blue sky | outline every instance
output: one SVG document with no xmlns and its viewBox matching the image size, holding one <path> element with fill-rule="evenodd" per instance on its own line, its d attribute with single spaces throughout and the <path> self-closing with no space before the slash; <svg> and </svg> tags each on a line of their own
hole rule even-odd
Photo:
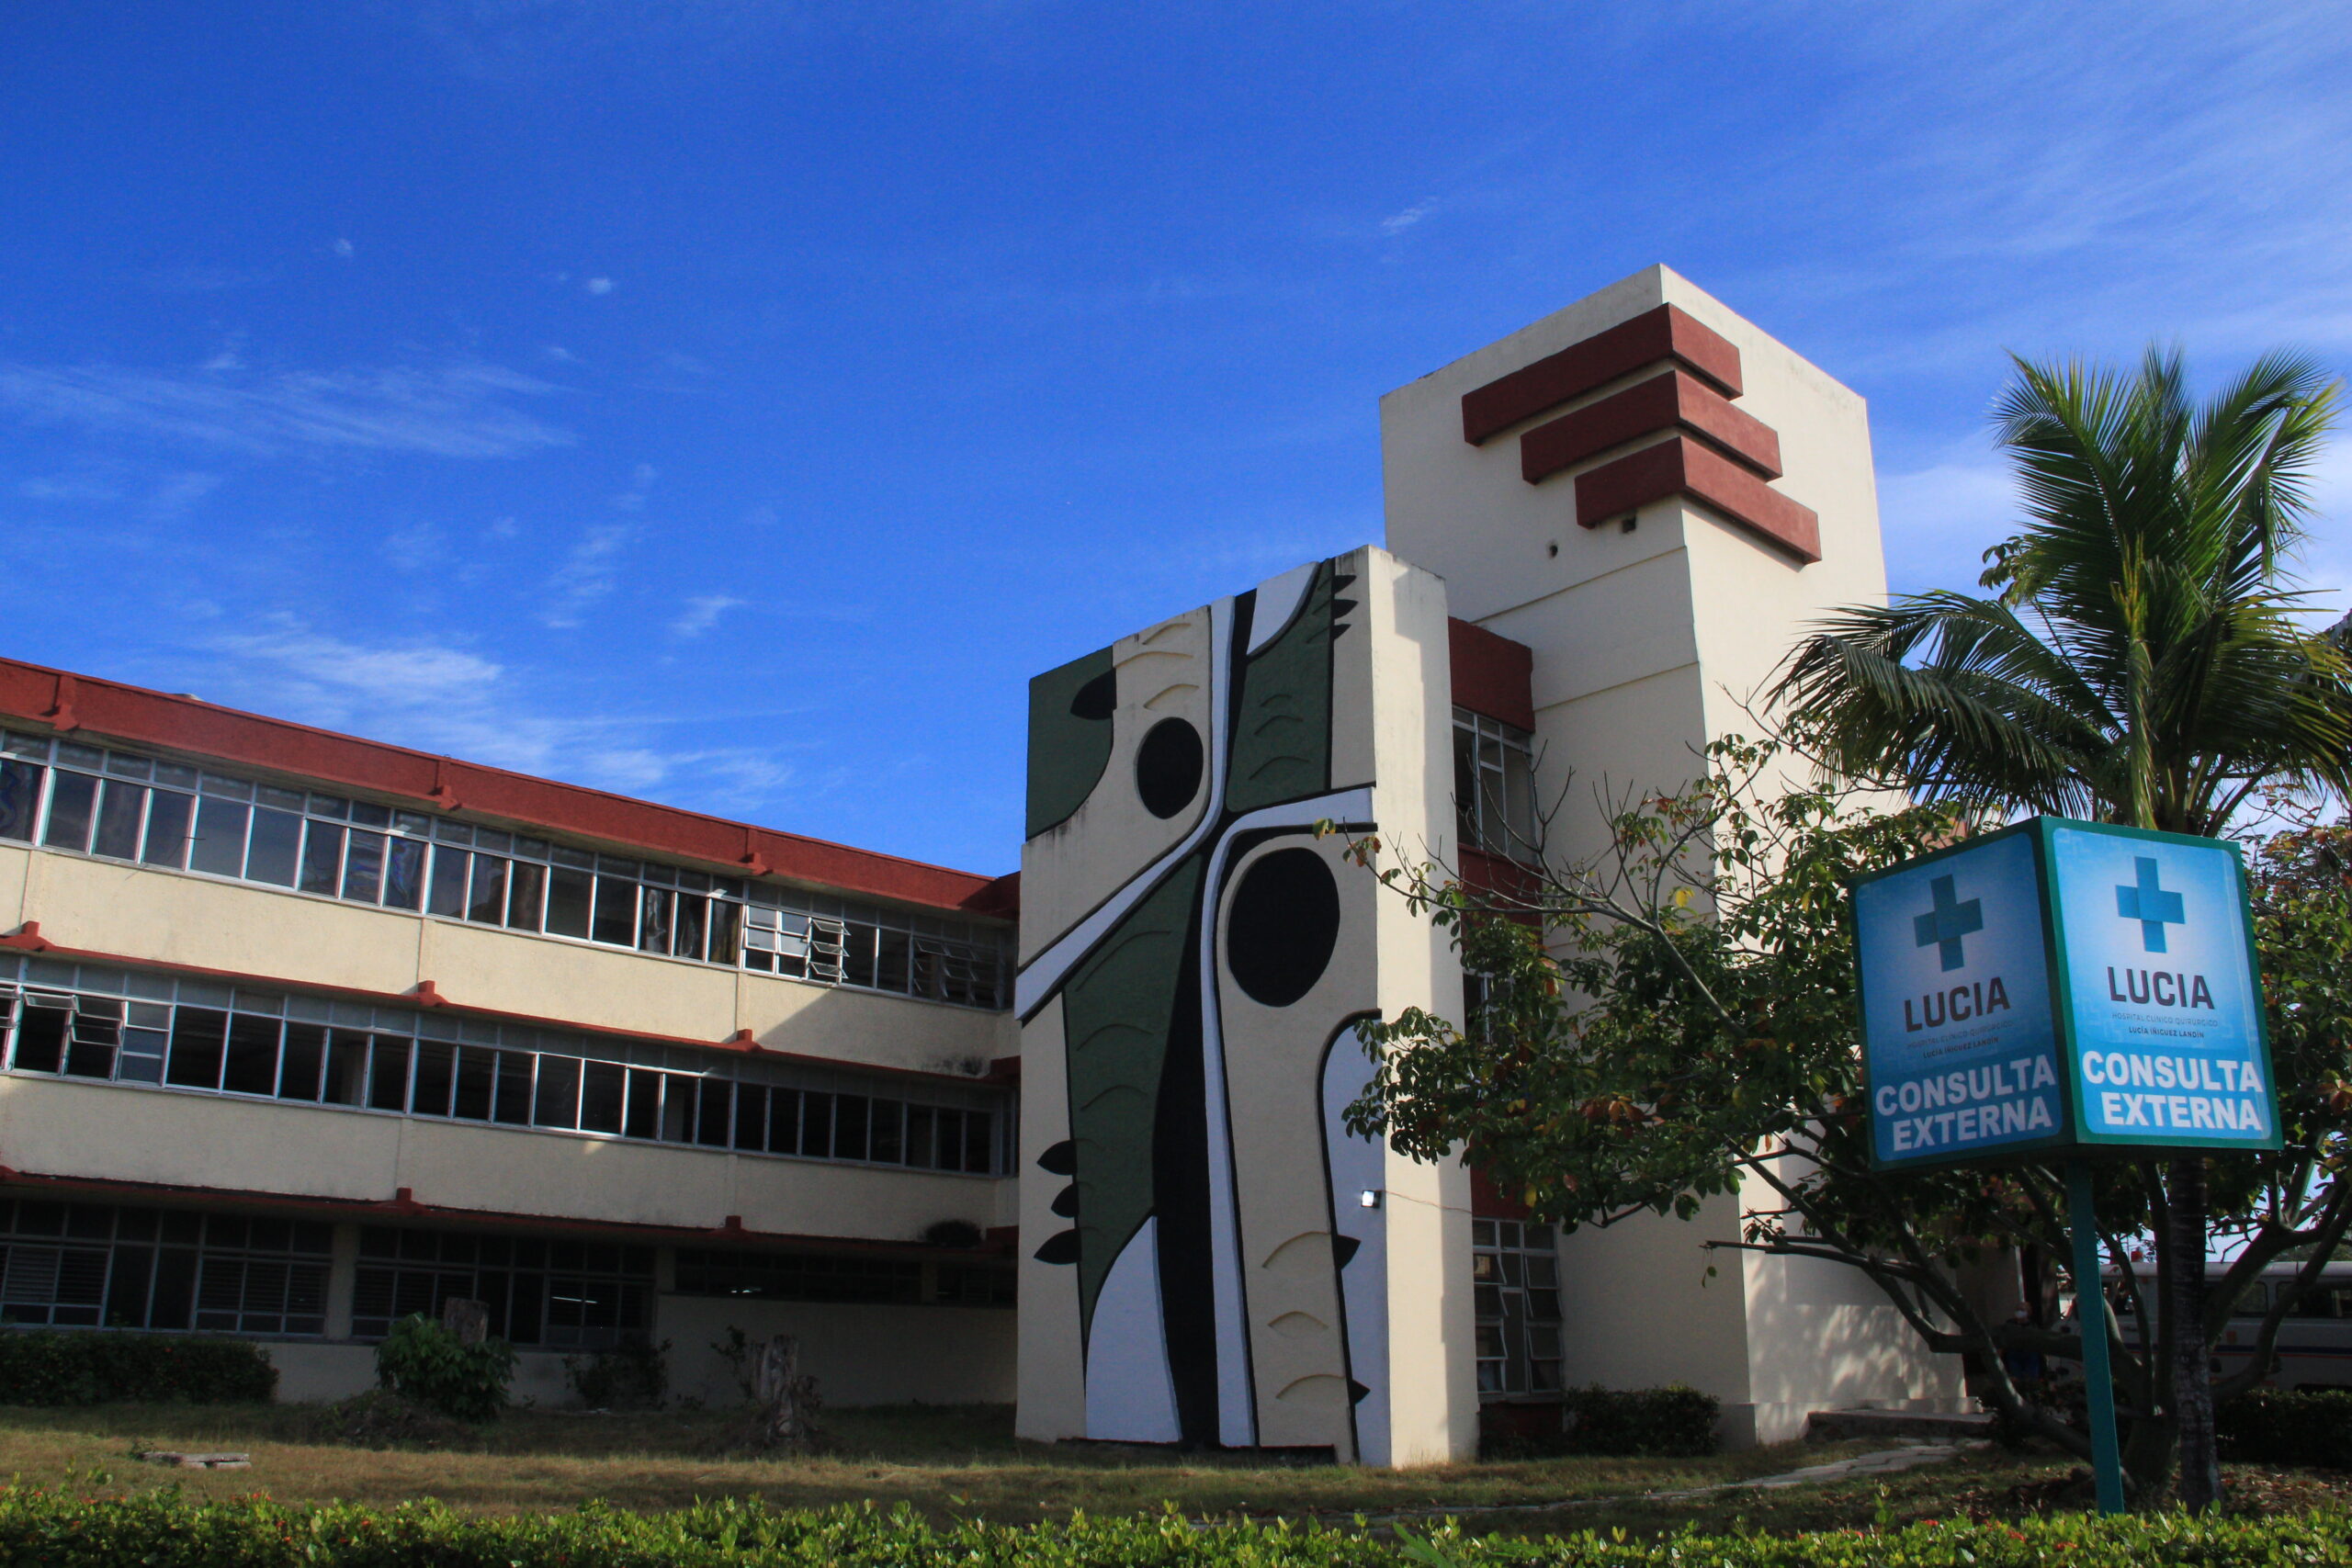
<svg viewBox="0 0 2352 1568">
<path fill-rule="evenodd" d="M 485 0 L 126 5 L 9 6 L 0 28 L 0 499 L 6 653 L 979 871 L 1015 863 L 1024 679 L 1148 621 L 1381 534 L 1374 400 L 1380 393 L 1654 260 L 1671 264 L 1871 399 L 1891 565 L 1898 587 L 1965 582 L 2007 515 L 2006 486 L 1982 431 L 2009 350 L 2128 357 L 2162 337 L 2212 371 L 2283 343 L 2352 367 L 2352 24 L 2339 6 L 1398 5 L 751 4 Z M 2344 604 L 2352 464 L 2337 453 L 2307 575 Z"/>
</svg>

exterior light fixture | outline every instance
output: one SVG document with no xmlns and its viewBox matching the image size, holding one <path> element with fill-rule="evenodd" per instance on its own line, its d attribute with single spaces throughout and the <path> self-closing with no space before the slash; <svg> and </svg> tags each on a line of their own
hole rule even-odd
<svg viewBox="0 0 2352 1568">
<path fill-rule="evenodd" d="M 1382 1193 L 1377 1190 L 1366 1190 L 1360 1193 L 1360 1206 L 1364 1209 L 1377 1209 L 1381 1206 Z"/>
</svg>

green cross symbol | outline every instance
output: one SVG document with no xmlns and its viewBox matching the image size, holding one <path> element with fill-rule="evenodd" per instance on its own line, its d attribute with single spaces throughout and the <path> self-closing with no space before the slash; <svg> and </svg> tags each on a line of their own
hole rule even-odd
<svg viewBox="0 0 2352 1568">
<path fill-rule="evenodd" d="M 2116 888 L 2119 918 L 2140 921 L 2145 952 L 2166 953 L 2165 923 L 2186 923 L 2183 898 L 2179 892 L 2165 890 L 2160 887 L 2158 862 L 2151 857 L 2135 857 L 2136 885 L 2118 885 Z"/>
<path fill-rule="evenodd" d="M 1964 962 L 1962 937 L 1984 929 L 1980 899 L 1956 900 L 1953 876 L 1949 874 L 1934 878 L 1930 885 L 1933 907 L 1929 912 L 1915 917 L 1916 947 L 1939 946 L 1941 970 L 1948 972 L 1962 967 Z"/>
</svg>

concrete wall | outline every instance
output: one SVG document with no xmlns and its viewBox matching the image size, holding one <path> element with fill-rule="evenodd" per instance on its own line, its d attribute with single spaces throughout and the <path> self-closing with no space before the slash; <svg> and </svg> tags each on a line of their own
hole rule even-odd
<svg viewBox="0 0 2352 1568">
<path fill-rule="evenodd" d="M 1389 547 L 1444 579 L 1453 614 L 1531 647 L 1541 797 L 1562 806 L 1548 847 L 1555 861 L 1578 862 L 1606 849 L 1604 798 L 1677 788 L 1702 773 L 1701 748 L 1723 734 L 1762 732 L 1747 708 L 1810 621 L 1838 604 L 1883 599 L 1884 588 L 1866 406 L 1860 398 L 1677 274 L 1652 266 L 1386 395 L 1382 423 Z M 1690 1223 L 1643 1218 L 1562 1240 L 1567 1382 L 1635 1386 L 1683 1380 L 1723 1398 L 1732 1435 L 1760 1441 L 1789 1434 L 1809 1408 L 1846 1403 L 1948 1404 L 1958 1398 L 1956 1368 L 1926 1355 L 1866 1280 L 1833 1267 L 1704 1251 L 1703 1242 L 1737 1238 L 1740 1203 L 1719 1199 Z M 1473 446 L 1463 438 L 1462 395 L 1634 317 L 1670 303 L 1736 347 L 1745 390 L 1734 406 L 1778 432 L 1784 472 L 1772 487 L 1818 513 L 1822 559 L 1805 565 L 1704 507 L 1679 496 L 1640 507 L 1633 526 L 1582 527 L 1576 512 L 1575 476 L 1663 436 L 1642 436 L 1532 485 L 1521 476 L 1518 435 L 1659 373 L 1652 362 Z"/>
</svg>

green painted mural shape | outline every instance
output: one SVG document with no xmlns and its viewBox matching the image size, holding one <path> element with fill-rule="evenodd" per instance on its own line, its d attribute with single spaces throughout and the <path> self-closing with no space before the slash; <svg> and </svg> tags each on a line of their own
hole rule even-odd
<svg viewBox="0 0 2352 1568">
<path fill-rule="evenodd" d="M 1226 805 L 1238 813 L 1319 794 L 1329 788 L 1332 645 L 1353 603 L 1335 597 L 1341 583 L 1329 561 L 1319 566 L 1297 615 L 1275 640 L 1248 660 L 1236 683 L 1236 722 Z"/>
<path fill-rule="evenodd" d="M 1194 953 L 1187 943 L 1202 863 L 1196 856 L 1181 866 L 1128 914 L 1065 985 L 1063 995 L 1070 1129 L 1074 1150 L 1081 1335 L 1089 1335 L 1097 1299 L 1113 1262 L 1154 1209 L 1153 1147 L 1159 1092 L 1179 984 Z"/>
<path fill-rule="evenodd" d="M 1113 744 L 1112 715 L 1116 704 L 1113 650 L 1106 648 L 1034 678 L 1030 684 L 1025 838 L 1034 838 L 1069 818 L 1094 790 L 1107 765 Z"/>
</svg>

